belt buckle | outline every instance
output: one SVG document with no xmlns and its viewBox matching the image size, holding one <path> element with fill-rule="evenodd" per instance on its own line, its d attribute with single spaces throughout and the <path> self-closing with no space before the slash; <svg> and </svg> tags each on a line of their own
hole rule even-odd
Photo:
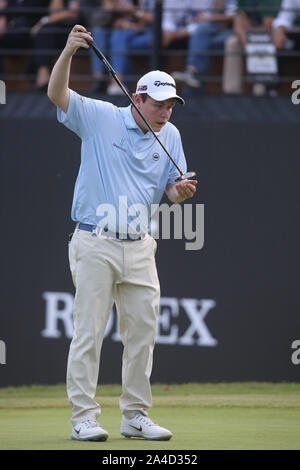
<svg viewBox="0 0 300 470">
<path fill-rule="evenodd" d="M 98 224 L 95 229 L 96 236 L 99 238 L 114 239 L 118 239 L 117 234 L 117 232 L 115 232 L 105 231 L 103 227 L 99 227 Z"/>
</svg>

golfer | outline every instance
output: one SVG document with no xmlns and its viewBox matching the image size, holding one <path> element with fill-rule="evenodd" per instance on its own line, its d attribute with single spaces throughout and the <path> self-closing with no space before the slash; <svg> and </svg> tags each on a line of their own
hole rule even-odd
<svg viewBox="0 0 300 470">
<path fill-rule="evenodd" d="M 74 333 L 69 352 L 67 371 L 67 393 L 72 406 L 72 439 L 101 441 L 108 439 L 108 432 L 102 428 L 97 419 L 100 414 L 100 406 L 95 400 L 98 378 L 101 347 L 110 312 L 115 302 L 120 322 L 120 335 L 124 346 L 122 364 L 122 394 L 119 401 L 122 416 L 120 433 L 127 437 L 139 437 L 151 440 L 169 440 L 172 436 L 171 432 L 155 423 L 147 416 L 152 404 L 150 378 L 160 296 L 160 289 L 155 262 L 156 242 L 149 234 L 149 224 L 151 213 L 151 204 L 159 204 L 164 192 L 172 202 L 181 202 L 194 195 L 196 188 L 197 180 L 183 180 L 176 184 L 179 173 L 133 107 L 119 108 L 110 103 L 81 96 L 68 87 L 72 57 L 79 47 L 89 47 L 85 39 L 93 40 L 90 33 L 81 25 L 76 25 L 70 33 L 65 47 L 53 68 L 48 88 L 48 96 L 58 108 L 58 120 L 81 138 L 81 165 L 75 186 L 71 217 L 77 224 L 69 247 L 69 258 L 72 277 L 76 290 L 73 313 L 74 323 Z M 152 71 L 143 76 L 138 82 L 134 102 L 179 166 L 186 172 L 186 164 L 179 131 L 169 121 L 175 102 L 184 102 L 176 93 L 175 83 L 171 76 L 161 71 Z M 134 223 L 139 214 L 143 214 L 138 224 Z"/>
</svg>

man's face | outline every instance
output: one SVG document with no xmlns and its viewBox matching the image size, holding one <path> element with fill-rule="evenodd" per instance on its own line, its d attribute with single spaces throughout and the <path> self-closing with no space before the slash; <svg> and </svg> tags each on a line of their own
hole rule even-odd
<svg viewBox="0 0 300 470">
<path fill-rule="evenodd" d="M 134 98 L 135 103 L 142 114 L 155 132 L 159 132 L 162 128 L 169 120 L 171 116 L 173 108 L 177 99 L 172 98 L 162 101 L 157 101 L 148 96 L 145 102 L 142 101 L 141 95 L 136 94 Z M 141 118 L 137 114 L 138 124 L 144 131 L 148 131 L 147 127 Z"/>
</svg>

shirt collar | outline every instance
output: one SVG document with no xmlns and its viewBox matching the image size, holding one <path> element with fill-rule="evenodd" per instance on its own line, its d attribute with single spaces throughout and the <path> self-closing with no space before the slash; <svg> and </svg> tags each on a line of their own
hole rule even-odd
<svg viewBox="0 0 300 470">
<path fill-rule="evenodd" d="M 138 125 L 135 120 L 132 114 L 132 105 L 128 105 L 130 106 L 121 109 L 126 127 L 129 129 L 136 129 L 140 131 L 143 135 L 152 137 L 152 134 L 149 130 L 145 135 L 144 133 Z M 164 126 L 161 131 L 154 133 L 158 136 L 160 136 L 165 126 Z"/>
</svg>

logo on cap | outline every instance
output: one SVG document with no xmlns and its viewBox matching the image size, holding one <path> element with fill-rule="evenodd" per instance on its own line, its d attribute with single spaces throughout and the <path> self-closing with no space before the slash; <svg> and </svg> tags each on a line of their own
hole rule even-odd
<svg viewBox="0 0 300 470">
<path fill-rule="evenodd" d="M 154 83 L 154 85 L 158 87 L 161 86 L 171 86 L 176 89 L 176 87 L 173 83 L 167 82 L 162 82 L 158 80 L 157 79 Z"/>
<path fill-rule="evenodd" d="M 146 91 L 147 89 L 147 85 L 139 85 L 138 87 L 138 91 Z"/>
</svg>

